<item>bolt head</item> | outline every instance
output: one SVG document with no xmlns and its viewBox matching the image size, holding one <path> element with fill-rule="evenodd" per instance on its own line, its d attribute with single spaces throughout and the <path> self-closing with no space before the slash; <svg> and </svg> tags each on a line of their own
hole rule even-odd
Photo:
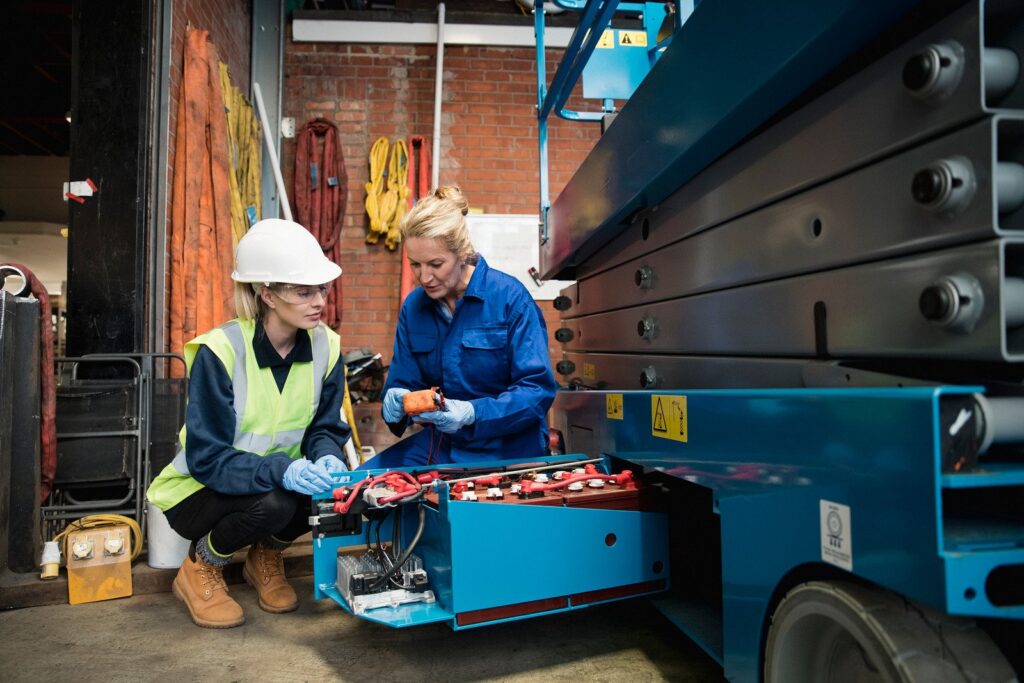
<svg viewBox="0 0 1024 683">
<path fill-rule="evenodd" d="M 919 298 L 919 310 L 926 319 L 934 321 L 942 320 L 949 316 L 953 303 L 949 291 L 944 287 L 937 285 L 931 285 L 923 290 Z"/>
<path fill-rule="evenodd" d="M 925 88 L 935 77 L 940 65 L 939 61 L 932 50 L 926 50 L 912 55 L 905 64 L 902 73 L 902 82 L 907 89 L 912 92 L 918 92 Z"/>
<path fill-rule="evenodd" d="M 914 201 L 925 205 L 937 203 L 942 197 L 946 190 L 946 185 L 943 174 L 937 167 L 930 167 L 919 171 L 913 177 L 911 190 Z"/>
</svg>

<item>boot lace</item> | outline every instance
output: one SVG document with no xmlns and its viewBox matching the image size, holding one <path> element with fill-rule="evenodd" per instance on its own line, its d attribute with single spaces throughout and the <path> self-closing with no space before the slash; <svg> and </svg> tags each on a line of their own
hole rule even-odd
<svg viewBox="0 0 1024 683">
<path fill-rule="evenodd" d="M 215 590 L 222 589 L 227 590 L 227 586 L 223 576 L 223 568 L 200 562 L 199 566 L 200 580 L 207 594 Z"/>
<path fill-rule="evenodd" d="M 277 575 L 284 576 L 283 555 L 283 551 L 270 549 L 258 544 L 258 559 L 261 571 L 265 576 L 270 577 Z"/>
</svg>

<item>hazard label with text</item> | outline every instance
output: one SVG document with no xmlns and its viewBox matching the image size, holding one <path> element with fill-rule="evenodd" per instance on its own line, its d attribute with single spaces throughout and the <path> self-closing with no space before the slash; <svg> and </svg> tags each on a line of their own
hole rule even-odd
<svg viewBox="0 0 1024 683">
<path fill-rule="evenodd" d="M 683 442 L 688 442 L 687 413 L 687 405 L 686 396 L 678 395 L 651 395 L 651 430 L 652 436 Z"/>
<path fill-rule="evenodd" d="M 618 31 L 619 45 L 630 47 L 647 47 L 647 34 L 642 31 Z"/>
<path fill-rule="evenodd" d="M 623 394 L 606 394 L 606 414 L 607 418 L 620 420 L 624 419 L 623 400 Z"/>
</svg>

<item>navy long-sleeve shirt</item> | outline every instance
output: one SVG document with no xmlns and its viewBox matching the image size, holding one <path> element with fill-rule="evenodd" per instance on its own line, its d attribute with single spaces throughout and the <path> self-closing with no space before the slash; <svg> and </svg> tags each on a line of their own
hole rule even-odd
<svg viewBox="0 0 1024 683">
<path fill-rule="evenodd" d="M 515 278 L 489 267 L 483 257 L 479 257 L 465 294 L 457 301 L 454 313 L 449 320 L 420 287 L 409 294 L 400 311 L 392 360 L 384 390 L 396 387 L 417 390 L 438 386 L 448 398 L 471 401 L 474 408 L 475 422 L 450 436 L 453 461 L 502 457 L 537 457 L 546 453 L 547 439 L 546 415 L 558 388 L 551 370 L 546 327 L 540 310 L 524 286 Z M 409 423 L 406 417 L 401 423 L 388 425 L 399 437 Z"/>
<path fill-rule="evenodd" d="M 193 362 L 189 377 L 189 397 L 186 415 L 186 458 L 189 471 L 195 479 L 212 490 L 229 495 L 242 495 L 268 492 L 282 485 L 283 475 L 292 461 L 283 451 L 264 455 L 234 449 L 235 423 L 232 382 L 223 364 L 211 350 L 204 346 L 200 348 Z M 315 461 L 325 455 L 332 454 L 343 459 L 343 448 L 352 430 L 339 419 L 344 395 L 344 366 L 340 358 L 323 383 L 319 405 L 303 437 L 300 451 L 309 459 Z M 312 352 L 309 335 L 301 331 L 297 334 L 295 346 L 285 358 L 281 357 L 258 324 L 252 347 L 259 368 L 270 367 L 279 390 L 283 389 L 293 362 L 312 362 Z"/>
</svg>

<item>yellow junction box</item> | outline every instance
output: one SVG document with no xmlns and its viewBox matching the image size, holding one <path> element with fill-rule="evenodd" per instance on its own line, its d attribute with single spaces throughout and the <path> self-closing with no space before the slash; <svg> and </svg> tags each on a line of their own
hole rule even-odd
<svg viewBox="0 0 1024 683">
<path fill-rule="evenodd" d="M 68 535 L 66 548 L 69 600 L 69 604 L 79 604 L 130 596 L 132 592 L 131 557 L 132 553 L 131 544 L 132 536 L 130 528 L 126 525 L 114 525 L 83 530 Z"/>
</svg>

